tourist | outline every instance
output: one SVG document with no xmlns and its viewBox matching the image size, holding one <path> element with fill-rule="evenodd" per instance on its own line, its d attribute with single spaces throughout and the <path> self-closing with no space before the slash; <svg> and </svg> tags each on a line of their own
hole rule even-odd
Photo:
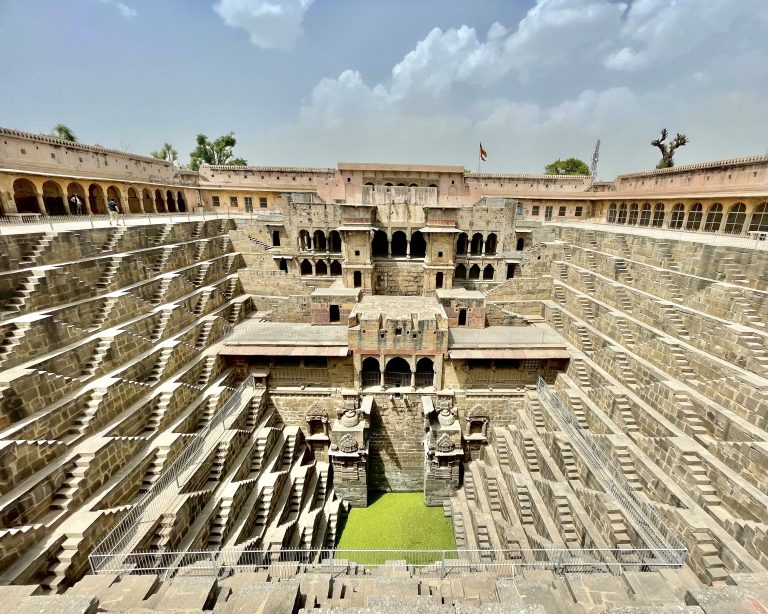
<svg viewBox="0 0 768 614">
<path fill-rule="evenodd" d="M 109 224 L 111 225 L 114 219 L 117 226 L 119 223 L 119 209 L 117 204 L 114 200 L 110 198 L 107 204 L 107 206 L 109 217 Z"/>
<path fill-rule="evenodd" d="M 73 194 L 70 199 L 71 205 L 71 210 L 73 214 L 78 215 L 82 215 L 83 212 L 82 207 L 83 203 L 78 194 Z"/>
</svg>

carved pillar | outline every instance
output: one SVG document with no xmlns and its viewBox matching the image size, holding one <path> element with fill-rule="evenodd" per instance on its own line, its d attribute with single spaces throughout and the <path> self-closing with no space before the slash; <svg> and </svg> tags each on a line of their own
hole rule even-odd
<svg viewBox="0 0 768 614">
<path fill-rule="evenodd" d="M 47 215 L 47 211 L 46 211 L 43 197 L 43 193 L 40 191 L 36 191 L 36 196 L 38 208 L 40 213 L 44 215 Z"/>
</svg>

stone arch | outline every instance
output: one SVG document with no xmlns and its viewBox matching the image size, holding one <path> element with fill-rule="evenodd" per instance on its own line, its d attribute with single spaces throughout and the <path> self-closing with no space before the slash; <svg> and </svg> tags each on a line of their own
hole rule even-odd
<svg viewBox="0 0 768 614">
<path fill-rule="evenodd" d="M 330 264 L 330 276 L 342 276 L 342 266 L 339 260 L 332 260 Z"/>
<path fill-rule="evenodd" d="M 518 237 L 517 241 L 516 242 L 516 251 L 523 251 L 525 243 L 525 241 L 524 237 Z"/>
<path fill-rule="evenodd" d="M 663 225 L 665 213 L 665 205 L 662 203 L 657 203 L 654 208 L 652 226 L 655 227 L 662 227 Z"/>
<path fill-rule="evenodd" d="M 434 385 L 434 361 L 428 357 L 422 357 L 416 362 L 415 376 L 415 383 L 417 387 L 428 387 Z"/>
<path fill-rule="evenodd" d="M 640 217 L 639 226 L 649 226 L 650 222 L 651 214 L 651 207 L 650 203 L 644 203 L 641 210 Z"/>
<path fill-rule="evenodd" d="M 379 386 L 381 383 L 381 372 L 379 360 L 373 356 L 369 356 L 364 358 L 361 365 L 361 384 L 363 387 L 374 386 Z"/>
<path fill-rule="evenodd" d="M 460 264 L 456 266 L 454 274 L 455 279 L 463 280 L 467 278 L 467 270 L 465 264 Z"/>
<path fill-rule="evenodd" d="M 311 250 L 312 243 L 311 238 L 309 232 L 305 229 L 301 229 L 298 236 L 300 250 L 306 251 Z"/>
<path fill-rule="evenodd" d="M 688 213 L 686 223 L 686 230 L 692 230 L 696 231 L 700 229 L 701 224 L 702 220 L 702 213 L 703 209 L 701 203 L 695 203 L 691 208 Z"/>
<path fill-rule="evenodd" d="M 722 221 L 723 213 L 722 214 L 723 208 L 721 203 L 713 203 L 708 210 L 704 226 L 704 232 L 717 232 L 719 229 Z"/>
<path fill-rule="evenodd" d="M 639 210 L 637 203 L 632 203 L 629 209 L 628 220 L 628 225 L 636 225 L 638 220 Z"/>
<path fill-rule="evenodd" d="M 768 203 L 762 203 L 754 209 L 751 218 L 749 228 L 749 232 L 768 232 Z"/>
<path fill-rule="evenodd" d="M 407 250 L 407 238 L 405 232 L 401 231 L 397 231 L 393 233 L 391 243 L 391 253 L 393 257 L 405 257 Z"/>
<path fill-rule="evenodd" d="M 483 280 L 493 280 L 494 278 L 495 271 L 494 267 L 490 264 L 488 264 L 484 267 L 482 276 Z"/>
<path fill-rule="evenodd" d="M 317 251 L 323 252 L 327 251 L 326 237 L 324 232 L 318 228 L 313 234 L 314 246 L 314 250 Z"/>
<path fill-rule="evenodd" d="M 166 200 L 168 212 L 171 213 L 177 212 L 176 204 L 174 196 L 172 191 L 168 190 L 166 193 Z"/>
<path fill-rule="evenodd" d="M 313 275 L 313 270 L 312 263 L 307 259 L 303 259 L 300 265 L 300 274 L 304 276 Z"/>
<path fill-rule="evenodd" d="M 323 260 L 318 260 L 315 265 L 315 274 L 319 276 L 327 276 L 328 272 L 328 268 L 326 262 Z"/>
<path fill-rule="evenodd" d="M 411 366 L 404 357 L 396 356 L 389 359 L 386 363 L 384 374 L 385 380 L 385 385 L 403 387 L 410 386 L 411 382 L 411 375 L 412 371 Z"/>
<path fill-rule="evenodd" d="M 743 230 L 746 219 L 746 205 L 740 202 L 732 205 L 729 210 L 726 220 L 724 232 L 728 234 L 741 234 Z"/>
<path fill-rule="evenodd" d="M 88 199 L 90 209 L 93 214 L 102 215 L 106 215 L 106 201 L 105 201 L 103 188 L 97 184 L 92 184 L 89 186 Z"/>
<path fill-rule="evenodd" d="M 681 203 L 676 203 L 673 207 L 670 217 L 669 224 L 669 228 L 674 229 L 678 229 L 682 228 L 683 223 L 684 219 L 684 205 Z"/>
<path fill-rule="evenodd" d="M 480 255 L 482 251 L 482 246 L 483 238 L 481 233 L 474 233 L 471 240 L 470 251 L 471 255 Z"/>
<path fill-rule="evenodd" d="M 410 246 L 410 256 L 413 258 L 425 258 L 427 245 L 424 236 L 421 231 L 416 231 L 411 235 Z"/>
<path fill-rule="evenodd" d="M 37 189 L 33 182 L 25 178 L 18 178 L 13 183 L 13 193 L 17 211 L 20 213 L 43 213 L 39 208 L 37 197 Z"/>
<path fill-rule="evenodd" d="M 466 255 L 468 247 L 468 235 L 462 232 L 458 235 L 456 245 L 456 255 Z"/>
<path fill-rule="evenodd" d="M 469 270 L 469 279 L 472 280 L 476 280 L 480 278 L 480 268 L 478 264 L 473 264 Z"/>
<path fill-rule="evenodd" d="M 50 180 L 45 182 L 42 187 L 44 205 L 47 214 L 52 216 L 57 215 L 67 215 L 67 209 L 61 186 L 55 182 Z"/>
<path fill-rule="evenodd" d="M 86 204 L 87 200 L 84 187 L 75 181 L 67 185 L 67 201 L 71 213 L 75 215 L 80 215 L 87 214 L 87 208 Z M 70 201 L 73 196 L 77 196 L 80 200 L 79 211 L 77 204 Z"/>
<path fill-rule="evenodd" d="M 186 201 L 182 192 L 178 190 L 177 195 L 177 208 L 179 212 L 187 212 L 187 206 Z"/>
<path fill-rule="evenodd" d="M 613 202 L 609 207 L 607 215 L 607 223 L 615 223 L 617 216 L 617 205 Z"/>
<path fill-rule="evenodd" d="M 155 213 L 153 199 L 151 193 L 149 189 L 146 188 L 142 190 L 142 201 L 143 211 L 146 213 Z"/>
<path fill-rule="evenodd" d="M 131 186 L 128 190 L 128 210 L 132 213 L 141 213 L 141 202 L 137 194 L 136 190 Z"/>
<path fill-rule="evenodd" d="M 388 255 L 389 244 L 387 234 L 382 230 L 379 229 L 374 232 L 371 242 L 371 252 L 372 258 L 386 258 Z"/>
<path fill-rule="evenodd" d="M 625 224 L 627 217 L 627 207 L 626 203 L 622 203 L 619 208 L 617 220 L 617 224 Z"/>
<path fill-rule="evenodd" d="M 486 237 L 485 246 L 485 255 L 495 255 L 497 250 L 497 244 L 498 242 L 496 233 L 491 233 Z"/>
<path fill-rule="evenodd" d="M 340 253 L 342 250 L 342 244 L 341 237 L 338 231 L 334 230 L 329 233 L 328 240 L 328 248 L 330 252 L 335 253 Z"/>
<path fill-rule="evenodd" d="M 159 213 L 166 213 L 166 207 L 162 192 L 157 188 L 155 191 L 155 210 Z"/>
</svg>

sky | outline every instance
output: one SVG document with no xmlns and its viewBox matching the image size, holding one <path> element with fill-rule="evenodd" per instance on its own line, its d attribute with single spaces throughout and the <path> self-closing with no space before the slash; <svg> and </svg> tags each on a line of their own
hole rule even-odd
<svg viewBox="0 0 768 614">
<path fill-rule="evenodd" d="M 169 141 L 186 163 L 197 133 L 215 137 L 233 130 L 237 138 L 236 154 L 254 165 L 333 166 L 340 161 L 457 164 L 476 171 L 480 141 L 489 155 L 479 169 L 489 172 L 540 172 L 552 160 L 574 156 L 589 162 L 597 139 L 601 140 L 599 179 L 612 179 L 616 174 L 654 168 L 660 153 L 649 144 L 662 128 L 686 134 L 691 142 L 675 154 L 678 165 L 768 152 L 768 0 L 0 0 L 0 126 L 44 134 L 59 122 L 72 128 L 81 142 L 146 154 Z"/>
</svg>

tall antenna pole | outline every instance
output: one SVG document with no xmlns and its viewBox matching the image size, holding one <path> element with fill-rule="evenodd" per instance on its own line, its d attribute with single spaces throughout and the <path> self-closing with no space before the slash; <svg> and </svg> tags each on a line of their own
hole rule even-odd
<svg viewBox="0 0 768 614">
<path fill-rule="evenodd" d="M 597 167 L 599 158 L 600 142 L 601 142 L 599 138 L 596 143 L 591 163 L 591 175 L 593 183 L 597 180 Z"/>
</svg>

